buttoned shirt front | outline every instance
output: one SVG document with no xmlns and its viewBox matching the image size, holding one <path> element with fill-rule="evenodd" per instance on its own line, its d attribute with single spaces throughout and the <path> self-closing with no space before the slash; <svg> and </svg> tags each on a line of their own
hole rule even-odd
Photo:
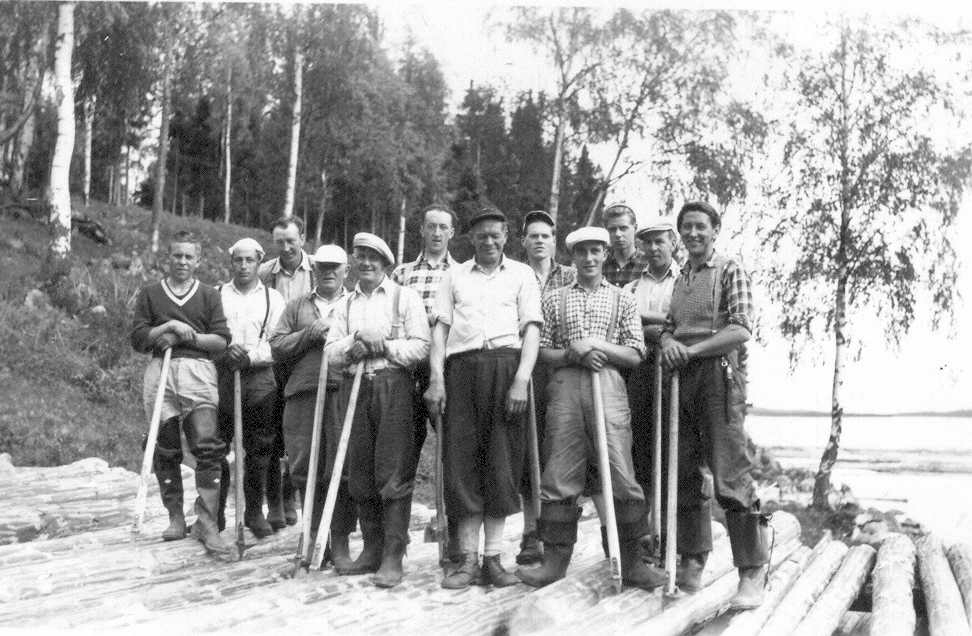
<svg viewBox="0 0 972 636">
<path fill-rule="evenodd" d="M 272 259 L 262 264 L 257 272 L 261 281 L 280 292 L 286 302 L 309 293 L 316 287 L 313 270 L 313 263 L 308 255 L 303 251 L 301 261 L 292 273 L 288 271 L 281 266 L 279 258 Z"/>
<path fill-rule="evenodd" d="M 648 260 L 647 255 L 640 250 L 636 250 L 623 266 L 619 264 L 613 253 L 609 254 L 602 267 L 603 276 L 610 283 L 622 288 L 626 285 L 640 277 L 641 273 L 648 264 Z"/>
<path fill-rule="evenodd" d="M 386 276 L 371 294 L 366 294 L 358 283 L 347 301 L 336 306 L 327 340 L 329 361 L 343 366 L 348 364 L 347 353 L 355 341 L 355 333 L 365 329 L 376 329 L 385 336 L 385 352 L 382 358 L 365 358 L 365 372 L 372 373 L 390 367 L 410 367 L 427 358 L 429 353 L 431 335 L 424 307 L 417 291 L 399 285 Z M 399 325 L 393 325 L 395 312 L 393 304 L 398 287 L 398 307 Z"/>
<path fill-rule="evenodd" d="M 422 300 L 430 325 L 435 322 L 434 303 L 435 295 L 444 274 L 451 268 L 460 265 L 449 253 L 435 265 L 431 263 L 422 252 L 415 261 L 397 266 L 392 275 L 392 280 L 401 285 L 415 290 Z"/>
<path fill-rule="evenodd" d="M 269 339 L 282 314 L 285 304 L 282 295 L 275 290 L 266 288 L 261 282 L 247 293 L 240 290 L 231 282 L 221 286 L 220 292 L 223 310 L 232 336 L 232 343 L 240 345 L 247 351 L 251 367 L 262 367 L 271 365 L 273 361 L 270 349 Z"/>
<path fill-rule="evenodd" d="M 489 273 L 471 259 L 451 269 L 443 278 L 435 299 L 435 314 L 437 319 L 450 327 L 446 348 L 446 356 L 473 350 L 522 347 L 522 333 L 529 323 L 542 324 L 539 287 L 533 271 L 529 266 L 504 256 L 496 268 Z"/>
<path fill-rule="evenodd" d="M 571 265 L 563 265 L 553 261 L 551 269 L 547 276 L 546 280 L 542 280 L 539 274 L 534 269 L 534 274 L 541 291 L 541 296 L 549 291 L 571 284 L 576 281 L 576 268 Z"/>
<path fill-rule="evenodd" d="M 650 267 L 646 266 L 639 278 L 625 286 L 624 289 L 634 295 L 639 315 L 644 315 L 650 312 L 668 314 L 674 284 L 679 274 L 679 269 L 673 260 L 668 269 L 659 277 L 654 276 L 650 271 Z"/>
<path fill-rule="evenodd" d="M 646 350 L 641 331 L 640 320 L 634 297 L 624 290 L 619 290 L 603 279 L 595 290 L 589 291 L 577 282 L 561 290 L 555 290 L 543 295 L 542 310 L 544 322 L 539 346 L 547 348 L 565 349 L 574 341 L 586 338 L 594 338 L 636 349 L 643 358 Z M 563 315 L 561 315 L 561 293 L 566 293 Z M 614 314 L 614 328 L 610 330 L 612 314 Z M 613 312 L 617 303 L 617 313 Z"/>
</svg>

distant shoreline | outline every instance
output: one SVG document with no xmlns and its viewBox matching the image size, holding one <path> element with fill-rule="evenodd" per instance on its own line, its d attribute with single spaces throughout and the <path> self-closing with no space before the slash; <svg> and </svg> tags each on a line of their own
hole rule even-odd
<svg viewBox="0 0 972 636">
<path fill-rule="evenodd" d="M 856 418 L 867 417 L 972 417 L 972 409 L 964 410 L 920 412 L 882 413 L 867 413 L 845 412 L 843 416 Z M 751 407 L 748 411 L 749 415 L 780 417 L 830 417 L 830 411 L 792 410 L 772 409 L 757 407 Z"/>
</svg>

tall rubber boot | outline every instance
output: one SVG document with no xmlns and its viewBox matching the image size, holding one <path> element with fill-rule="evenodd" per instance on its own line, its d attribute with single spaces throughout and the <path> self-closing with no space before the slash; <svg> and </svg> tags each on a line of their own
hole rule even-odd
<svg viewBox="0 0 972 636">
<path fill-rule="evenodd" d="M 525 583 L 533 587 L 543 587 L 564 577 L 571 559 L 577 536 L 577 528 L 581 510 L 572 499 L 558 502 L 542 503 L 541 516 L 538 522 L 540 537 L 544 546 L 542 564 L 538 567 L 527 568 L 522 566 L 515 571 L 516 576 Z"/>
<path fill-rule="evenodd" d="M 762 605 L 773 541 L 773 530 L 769 523 L 769 516 L 758 512 L 726 512 L 726 521 L 734 562 L 739 571 L 739 585 L 736 593 L 730 600 L 730 609 L 739 610 L 753 609 Z"/>
<path fill-rule="evenodd" d="M 284 513 L 282 487 L 282 460 L 278 457 L 272 457 L 267 469 L 266 482 L 266 498 L 268 510 L 267 517 L 268 522 L 275 532 L 285 527 L 286 523 Z"/>
<path fill-rule="evenodd" d="M 702 576 L 709 554 L 708 552 L 692 554 L 688 553 L 681 555 L 680 563 L 676 567 L 676 583 L 680 590 L 689 593 L 694 593 L 700 590 L 702 586 L 701 584 Z"/>
<path fill-rule="evenodd" d="M 265 518 L 263 511 L 263 502 L 266 485 L 266 478 L 270 457 L 265 455 L 247 455 L 245 462 L 244 484 L 243 482 L 245 504 L 244 525 L 250 529 L 257 538 L 263 538 L 273 534 L 274 530 Z"/>
<path fill-rule="evenodd" d="M 346 568 L 336 569 L 338 574 L 345 575 L 372 573 L 377 572 L 382 562 L 384 536 L 382 506 L 382 501 L 375 499 L 358 502 L 358 514 L 364 541 L 364 548 L 357 558 Z"/>
<path fill-rule="evenodd" d="M 217 523 L 219 531 L 222 532 L 226 527 L 226 517 L 225 512 L 231 480 L 231 473 L 228 462 L 225 458 L 221 461 L 220 468 L 221 473 L 220 478 L 218 500 Z"/>
<path fill-rule="evenodd" d="M 239 556 L 236 546 L 226 541 L 220 536 L 217 522 L 220 493 L 220 484 L 216 482 L 216 475 L 196 472 L 196 485 L 198 496 L 195 503 L 196 521 L 193 525 L 191 534 L 193 538 L 201 542 L 211 556 L 228 561 L 236 561 Z"/>
<path fill-rule="evenodd" d="M 647 521 L 647 509 L 643 501 L 623 501 L 615 500 L 615 505 L 620 546 L 622 580 L 624 584 L 647 590 L 651 590 L 665 584 L 668 578 L 664 570 L 648 565 L 643 561 L 640 540 L 651 531 Z"/>
<path fill-rule="evenodd" d="M 297 522 L 298 518 L 296 510 L 296 490 L 294 486 L 290 475 L 289 464 L 284 462 L 281 478 L 281 495 L 282 499 L 285 524 L 289 526 L 294 526 Z"/>
<path fill-rule="evenodd" d="M 188 533 L 183 508 L 183 487 L 180 462 L 174 458 L 166 456 L 165 450 L 157 449 L 153 462 L 153 466 L 159 486 L 162 503 L 169 515 L 169 525 L 161 534 L 163 541 L 171 541 L 184 539 Z M 177 426 L 178 418 L 174 418 Z"/>
<path fill-rule="evenodd" d="M 330 536 L 331 560 L 336 570 L 345 570 L 352 566 L 349 549 L 349 534 L 354 531 L 357 524 L 357 514 L 355 505 L 349 494 L 346 480 L 341 479 L 336 501 L 335 508 L 330 530 Z"/>
<path fill-rule="evenodd" d="M 386 500 L 382 503 L 384 534 L 383 548 L 381 565 L 373 579 L 374 584 L 378 587 L 388 588 L 393 587 L 400 583 L 403 577 L 402 560 L 405 554 L 408 541 L 408 529 L 410 518 L 411 496 L 391 500 Z"/>
</svg>

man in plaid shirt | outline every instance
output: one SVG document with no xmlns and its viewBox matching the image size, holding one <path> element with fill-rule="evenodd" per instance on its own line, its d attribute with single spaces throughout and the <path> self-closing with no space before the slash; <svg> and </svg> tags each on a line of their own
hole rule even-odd
<svg viewBox="0 0 972 636">
<path fill-rule="evenodd" d="M 680 209 L 676 225 L 689 257 L 675 283 L 669 311 L 669 323 L 661 337 L 661 353 L 664 366 L 680 375 L 679 409 L 680 413 L 677 548 L 682 557 L 678 573 L 679 586 L 688 591 L 699 588 L 702 571 L 712 546 L 709 497 L 699 468 L 705 463 L 712 472 L 715 498 L 726 512 L 726 523 L 735 565 L 739 570 L 739 588 L 729 604 L 734 609 L 750 609 L 762 604 L 770 545 L 768 519 L 761 512 L 750 472 L 753 464 L 744 427 L 746 395 L 746 342 L 750 339 L 754 312 L 749 277 L 737 261 L 715 252 L 714 243 L 721 226 L 721 216 L 706 202 L 688 202 Z"/>
<path fill-rule="evenodd" d="M 604 228 L 585 227 L 568 234 L 565 242 L 572 255 L 578 274 L 577 283 L 547 293 L 542 300 L 541 358 L 554 370 L 548 389 L 545 450 L 547 461 L 542 475 L 540 533 L 544 547 L 542 565 L 532 568 L 520 567 L 515 574 L 528 585 L 541 587 L 564 577 L 572 555 L 580 510 L 576 502 L 585 489 L 589 464 L 596 463 L 596 452 L 590 440 L 596 439 L 592 373 L 600 375 L 607 437 L 607 447 L 621 549 L 621 570 L 624 583 L 650 590 L 666 581 L 665 573 L 642 562 L 638 542 L 648 531 L 644 494 L 635 477 L 631 452 L 632 443 L 627 391 L 618 367 L 634 368 L 646 354 L 634 296 L 609 284 L 601 275 L 610 237 Z"/>
<path fill-rule="evenodd" d="M 647 256 L 637 247 L 635 240 L 635 233 L 637 226 L 634 209 L 623 203 L 615 203 L 606 207 L 603 213 L 604 225 L 610 235 L 611 243 L 611 249 L 603 267 L 603 273 L 608 282 L 622 288 L 629 283 L 639 278 L 643 270 L 648 264 Z"/>
</svg>

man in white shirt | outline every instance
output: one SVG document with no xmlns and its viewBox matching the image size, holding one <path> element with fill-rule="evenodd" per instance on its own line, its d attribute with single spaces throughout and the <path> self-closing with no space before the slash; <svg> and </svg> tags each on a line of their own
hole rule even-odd
<svg viewBox="0 0 972 636">
<path fill-rule="evenodd" d="M 269 335 L 276 325 L 284 308 L 283 298 L 277 291 L 267 288 L 257 276 L 257 269 L 264 255 L 263 249 L 257 241 L 245 237 L 229 248 L 231 263 L 232 281 L 220 287 L 222 306 L 232 338 L 232 344 L 216 359 L 219 382 L 219 405 L 218 414 L 221 433 L 228 446 L 234 437 L 234 394 L 233 371 L 239 371 L 241 378 L 241 400 L 245 462 L 243 487 L 245 503 L 244 524 L 260 539 L 274 532 L 263 514 L 263 502 L 269 470 L 278 468 L 272 465 L 275 435 L 275 412 L 279 408 L 277 388 L 272 367 L 273 361 L 269 344 Z"/>
</svg>

